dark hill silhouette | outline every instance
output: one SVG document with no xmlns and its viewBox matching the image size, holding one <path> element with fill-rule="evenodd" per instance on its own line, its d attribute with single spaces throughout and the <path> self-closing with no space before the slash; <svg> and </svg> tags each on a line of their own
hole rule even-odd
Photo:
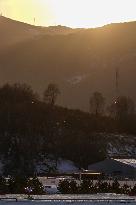
<svg viewBox="0 0 136 205">
<path fill-rule="evenodd" d="M 18 38 L 21 32 L 20 27 L 31 30 L 31 35 L 24 34 L 28 37 L 21 39 L 8 48 L 4 47 L 5 49 L 0 56 L 0 79 L 1 83 L 10 82 L 25 82 L 31 84 L 34 88 L 41 92 L 44 90 L 48 83 L 53 82 L 59 84 L 62 94 L 59 100 L 60 105 L 87 110 L 89 109 L 89 97 L 93 91 L 97 90 L 101 92 L 111 101 L 115 95 L 115 68 L 118 67 L 120 71 L 120 94 L 130 96 L 136 100 L 135 85 L 136 87 L 136 22 L 113 24 L 94 29 L 72 29 L 59 26 L 60 27 L 50 27 L 48 28 L 36 27 L 21 23 L 16 22 L 12 23 L 12 20 L 8 20 L 9 25 L 7 31 L 5 28 L 5 35 L 0 35 L 1 41 L 5 42 L 5 36 L 10 34 L 10 37 Z M 37 37 L 33 37 L 37 29 L 38 31 Z M 16 31 L 13 27 L 15 26 L 16 26 Z"/>
</svg>

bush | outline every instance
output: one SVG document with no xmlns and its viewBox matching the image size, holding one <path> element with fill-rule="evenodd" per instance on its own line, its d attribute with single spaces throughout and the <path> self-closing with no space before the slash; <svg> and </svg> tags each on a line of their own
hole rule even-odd
<svg viewBox="0 0 136 205">
<path fill-rule="evenodd" d="M 25 188 L 27 184 L 27 178 L 26 177 L 22 177 L 19 176 L 15 177 L 11 177 L 8 181 L 8 192 L 14 194 L 21 194 L 25 193 Z"/>
<path fill-rule="evenodd" d="M 4 177 L 0 176 L 0 194 L 3 194 L 7 193 L 8 189 L 7 182 L 6 184 L 6 179 Z"/>
<path fill-rule="evenodd" d="M 70 185 L 69 180 L 63 180 L 59 182 L 58 189 L 62 194 L 68 194 L 70 191 Z"/>
<path fill-rule="evenodd" d="M 27 184 L 26 191 L 28 194 L 43 194 L 44 192 L 44 188 L 41 182 L 40 183 L 37 177 L 35 177 L 33 178 L 28 180 Z"/>
</svg>

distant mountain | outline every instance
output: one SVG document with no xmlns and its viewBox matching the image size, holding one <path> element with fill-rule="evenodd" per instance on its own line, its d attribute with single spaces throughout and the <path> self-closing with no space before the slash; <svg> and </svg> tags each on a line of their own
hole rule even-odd
<svg viewBox="0 0 136 205">
<path fill-rule="evenodd" d="M 36 27 L 26 24 L 9 19 L 2 16 L 0 16 L 0 38 L 1 42 L 0 47 L 0 51 L 2 51 L 7 48 L 7 46 L 15 45 L 18 42 L 20 42 L 30 38 L 35 35 L 36 32 L 38 32 L 38 29 Z"/>
<path fill-rule="evenodd" d="M 73 32 L 75 32 L 76 31 L 72 29 L 67 27 L 58 25 L 58 26 L 43 27 L 30 25 L 25 23 L 20 22 L 6 18 L 2 16 L 0 16 L 0 37 L 1 41 L 0 50 L 1 52 L 1 49 L 5 49 L 5 47 L 16 44 L 17 43 L 25 41 L 28 39 L 32 39 L 39 36 L 47 34 L 51 35 L 60 34 L 67 34 Z"/>
<path fill-rule="evenodd" d="M 101 92 L 111 101 L 115 95 L 115 69 L 119 68 L 119 89 L 120 95 L 126 95 L 131 97 L 136 101 L 136 94 L 135 90 L 136 84 L 136 22 L 113 24 L 94 29 L 73 29 L 61 26 L 44 28 L 42 27 L 37 27 L 14 21 L 0 16 L 0 42 L 0 80 L 1 84 L 7 82 L 25 82 L 29 84 L 38 91 L 42 92 L 46 87 L 48 83 L 53 82 L 59 85 L 61 92 L 61 96 L 58 102 L 60 104 L 72 108 L 78 108 L 84 110 L 89 110 L 89 98 L 92 92 L 97 90 Z"/>
</svg>

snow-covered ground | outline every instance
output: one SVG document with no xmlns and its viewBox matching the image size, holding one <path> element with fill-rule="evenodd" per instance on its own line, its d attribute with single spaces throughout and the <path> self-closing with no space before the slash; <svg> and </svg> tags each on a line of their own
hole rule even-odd
<svg viewBox="0 0 136 205">
<path fill-rule="evenodd" d="M 46 170 L 47 170 L 49 166 L 55 169 L 57 173 L 71 173 L 75 172 L 79 170 L 78 167 L 75 166 L 74 162 L 73 162 L 69 160 L 59 158 L 57 161 L 57 162 L 53 159 L 44 159 L 43 161 L 36 164 L 36 172 L 39 173 L 44 173 L 45 171 Z"/>
<path fill-rule="evenodd" d="M 106 135 L 107 147 L 107 156 L 112 157 L 120 156 L 124 156 L 132 158 L 132 157 L 136 156 L 136 136 L 131 135 L 127 135 L 123 134 L 125 135 L 109 134 L 104 134 Z"/>
<path fill-rule="evenodd" d="M 57 169 L 59 172 L 60 173 L 69 173 L 79 171 L 79 169 L 75 166 L 74 162 L 73 162 L 69 160 L 67 160 L 59 159 L 57 163 Z"/>
<path fill-rule="evenodd" d="M 0 205 L 9 204 L 13 205 L 17 203 L 17 204 L 22 205 L 26 205 L 31 203 L 32 205 L 36 205 L 38 202 L 38 205 L 49 204 L 54 204 L 56 205 L 73 203 L 71 204 L 74 205 L 83 204 L 81 205 L 90 204 L 94 205 L 96 204 L 103 205 L 110 204 L 112 205 L 126 204 L 136 205 L 136 197 L 130 197 L 125 195 L 107 194 L 96 194 L 94 195 L 52 195 L 32 196 L 34 200 L 28 200 L 26 195 L 10 195 L 0 196 L 2 197 L 13 198 L 17 198 L 18 200 L 19 201 L 15 202 L 15 199 L 11 200 L 2 200 L 0 201 Z"/>
<path fill-rule="evenodd" d="M 100 139 L 103 139 L 104 137 L 104 141 L 106 149 L 107 157 L 114 158 L 125 158 L 123 159 L 132 158 L 130 159 L 135 158 L 136 154 L 136 136 L 129 135 L 125 135 L 102 133 L 97 134 L 100 135 Z M 41 156 L 40 160 L 38 159 L 39 160 L 34 159 L 35 165 L 34 163 L 35 168 L 35 172 L 39 175 L 41 174 L 43 175 L 49 172 L 55 172 L 60 174 L 67 173 L 77 172 L 80 170 L 79 169 L 74 162 L 70 161 L 69 159 L 65 159 L 61 158 L 56 159 L 53 155 L 49 155 L 48 153 L 45 153 L 45 155 Z M 6 159 L 2 160 L 2 156 L 0 156 L 0 174 L 2 174 L 3 166 L 7 165 L 6 164 Z M 130 163 L 130 161 L 125 160 L 125 164 Z M 131 164 L 136 164 L 135 162 L 131 161 Z"/>
</svg>

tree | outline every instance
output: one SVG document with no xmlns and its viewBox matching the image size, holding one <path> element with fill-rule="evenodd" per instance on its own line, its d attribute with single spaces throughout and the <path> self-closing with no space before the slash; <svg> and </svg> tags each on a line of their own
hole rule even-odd
<svg viewBox="0 0 136 205">
<path fill-rule="evenodd" d="M 107 193 L 111 190 L 109 190 L 110 186 L 109 188 L 110 185 L 106 182 L 99 180 L 97 184 L 97 191 L 101 193 Z"/>
<path fill-rule="evenodd" d="M 92 96 L 90 98 L 90 110 L 91 114 L 93 114 L 97 116 L 100 115 L 102 115 L 104 111 L 105 100 L 103 96 L 100 92 L 94 92 Z"/>
<path fill-rule="evenodd" d="M 6 179 L 4 177 L 0 176 L 0 194 L 4 194 L 7 193 L 7 189 L 8 191 L 7 186 Z"/>
<path fill-rule="evenodd" d="M 84 179 L 81 184 L 80 187 L 80 192 L 83 194 L 89 194 L 93 192 L 94 190 L 93 182 L 89 179 Z"/>
<path fill-rule="evenodd" d="M 134 102 L 131 98 L 124 96 L 120 96 L 113 102 L 112 103 L 109 108 L 110 115 L 115 121 L 116 131 L 123 131 L 133 134 L 135 134 L 135 124 L 136 120 L 135 111 L 135 106 Z"/>
<path fill-rule="evenodd" d="M 126 184 L 124 184 L 121 188 L 121 193 L 124 194 L 129 194 L 131 189 L 131 187 Z"/>
<path fill-rule="evenodd" d="M 117 179 L 115 179 L 112 184 L 112 191 L 115 193 L 119 193 L 120 191 L 120 185 Z"/>
<path fill-rule="evenodd" d="M 70 186 L 70 193 L 73 194 L 73 193 L 76 194 L 78 193 L 78 186 L 75 180 L 71 180 L 69 184 Z"/>
<path fill-rule="evenodd" d="M 58 189 L 62 194 L 66 194 L 70 193 L 70 184 L 69 180 L 63 180 L 59 182 Z"/>
<path fill-rule="evenodd" d="M 27 188 L 29 188 L 29 190 L 32 190 L 32 194 L 43 194 L 44 192 L 44 188 L 41 182 L 39 181 L 37 177 L 35 177 L 33 178 L 28 180 L 27 184 Z"/>
<path fill-rule="evenodd" d="M 9 182 L 8 180 L 8 185 L 9 193 L 16 194 L 21 194 L 25 193 L 25 188 L 27 185 L 27 178 L 22 176 L 17 176 L 15 177 L 10 177 Z"/>
<path fill-rule="evenodd" d="M 77 194 L 78 192 L 78 188 L 79 188 L 75 180 L 63 180 L 59 182 L 58 189 L 62 194 Z"/>
<path fill-rule="evenodd" d="M 60 91 L 57 85 L 52 83 L 50 84 L 49 84 L 47 88 L 44 92 L 43 97 L 44 102 L 52 106 L 54 106 L 54 105 L 56 102 L 57 98 L 60 93 Z"/>
<path fill-rule="evenodd" d="M 136 183 L 132 189 L 131 189 L 129 194 L 133 196 L 136 196 Z"/>
<path fill-rule="evenodd" d="M 0 87 L 0 104 L 4 103 L 7 104 L 25 103 L 30 103 L 34 102 L 38 100 L 38 98 L 37 94 L 33 92 L 32 88 L 26 84 L 22 84 L 18 83 L 17 85 L 17 83 L 12 85 L 6 84 L 4 86 Z"/>
<path fill-rule="evenodd" d="M 135 105 L 132 99 L 128 97 L 124 96 L 119 96 L 111 105 L 109 111 L 110 109 L 110 112 L 111 116 L 115 117 L 115 118 L 120 120 L 125 118 L 129 116 L 129 115 L 133 115 L 135 112 Z"/>
</svg>

